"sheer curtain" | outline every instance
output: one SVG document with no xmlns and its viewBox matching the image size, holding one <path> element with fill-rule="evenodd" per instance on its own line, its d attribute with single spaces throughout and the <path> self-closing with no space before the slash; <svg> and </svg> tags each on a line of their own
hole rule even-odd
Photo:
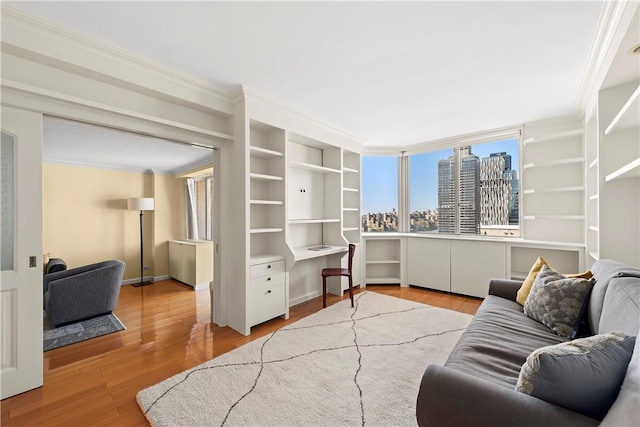
<svg viewBox="0 0 640 427">
<path fill-rule="evenodd" d="M 195 240 L 199 238 L 198 228 L 197 209 L 195 183 L 193 178 L 186 178 L 186 187 L 187 207 L 186 211 L 187 233 L 187 238 Z"/>
</svg>

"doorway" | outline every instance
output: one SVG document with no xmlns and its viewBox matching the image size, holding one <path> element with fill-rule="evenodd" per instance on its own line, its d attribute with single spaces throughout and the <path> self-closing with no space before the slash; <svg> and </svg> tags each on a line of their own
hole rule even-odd
<svg viewBox="0 0 640 427">
<path fill-rule="evenodd" d="M 195 239 L 209 241 L 215 247 L 219 228 L 217 177 L 218 150 L 212 147 L 169 140 L 81 122 L 45 116 L 43 126 L 43 253 L 64 260 L 69 268 L 80 266 L 107 259 L 122 259 L 126 264 L 124 284 L 150 280 L 162 280 L 171 277 L 168 242 L 189 239 L 187 232 L 187 178 L 206 177 L 209 187 L 208 211 L 204 218 L 199 220 L 206 232 Z M 126 209 L 127 198 L 153 198 L 156 206 L 152 212 L 145 212 L 144 225 L 144 262 L 140 263 L 140 246 L 138 214 Z M 218 274 L 212 253 L 213 282 Z"/>
</svg>

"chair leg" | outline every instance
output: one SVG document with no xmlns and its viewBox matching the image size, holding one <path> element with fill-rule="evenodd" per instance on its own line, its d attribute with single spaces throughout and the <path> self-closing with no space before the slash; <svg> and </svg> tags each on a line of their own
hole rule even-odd
<svg viewBox="0 0 640 427">
<path fill-rule="evenodd" d="M 326 308 L 326 276 L 323 276 L 323 308 Z"/>
<path fill-rule="evenodd" d="M 351 275 L 348 276 L 349 282 L 349 293 L 351 301 L 351 307 L 354 307 L 353 288 L 352 277 Z"/>
</svg>

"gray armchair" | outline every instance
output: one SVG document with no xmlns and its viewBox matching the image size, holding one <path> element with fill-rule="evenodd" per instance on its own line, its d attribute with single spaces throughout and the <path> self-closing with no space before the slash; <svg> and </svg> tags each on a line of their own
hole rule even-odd
<svg viewBox="0 0 640 427">
<path fill-rule="evenodd" d="M 125 266 L 124 262 L 117 260 L 111 260 L 44 275 L 44 306 L 49 324 L 55 327 L 67 323 L 112 312 L 116 308 L 122 282 Z"/>
</svg>

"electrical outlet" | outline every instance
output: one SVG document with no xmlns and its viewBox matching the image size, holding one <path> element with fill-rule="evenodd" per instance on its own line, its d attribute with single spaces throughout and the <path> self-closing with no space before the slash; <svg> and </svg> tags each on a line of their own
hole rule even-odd
<svg viewBox="0 0 640 427">
<path fill-rule="evenodd" d="M 143 269 L 143 271 L 148 271 L 149 270 L 149 266 L 144 266 Z"/>
</svg>

